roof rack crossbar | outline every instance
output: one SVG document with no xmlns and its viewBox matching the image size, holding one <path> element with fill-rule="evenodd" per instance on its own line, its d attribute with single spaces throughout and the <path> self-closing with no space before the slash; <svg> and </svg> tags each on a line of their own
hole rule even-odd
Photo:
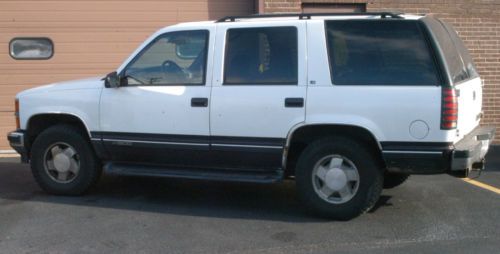
<svg viewBox="0 0 500 254">
<path fill-rule="evenodd" d="M 314 16 L 379 16 L 382 18 L 395 18 L 400 19 L 403 13 L 397 12 L 358 12 L 354 13 L 290 13 L 268 14 L 256 14 L 252 15 L 232 16 L 227 16 L 219 19 L 215 22 L 234 22 L 238 19 L 250 19 L 262 18 L 285 17 L 298 17 L 298 19 L 310 19 Z"/>
</svg>

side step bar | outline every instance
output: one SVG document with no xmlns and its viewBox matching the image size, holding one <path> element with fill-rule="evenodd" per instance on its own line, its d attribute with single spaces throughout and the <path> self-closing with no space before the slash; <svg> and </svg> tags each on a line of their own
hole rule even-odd
<svg viewBox="0 0 500 254">
<path fill-rule="evenodd" d="M 282 181 L 284 175 L 282 169 L 270 170 L 260 170 L 214 169 L 179 168 L 170 168 L 154 165 L 142 165 L 122 163 L 110 163 L 105 163 L 104 168 L 105 172 L 109 174 L 119 175 L 138 176 L 160 177 L 173 178 L 195 179 L 204 180 L 226 181 L 260 183 L 274 183 Z"/>
</svg>

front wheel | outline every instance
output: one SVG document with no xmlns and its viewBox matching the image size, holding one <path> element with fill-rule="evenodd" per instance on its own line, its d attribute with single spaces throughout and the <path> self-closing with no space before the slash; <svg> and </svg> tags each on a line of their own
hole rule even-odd
<svg viewBox="0 0 500 254">
<path fill-rule="evenodd" d="M 32 146 L 31 153 L 31 168 L 35 179 L 41 188 L 47 192 L 52 194 L 65 195 L 78 195 L 83 193 L 89 189 L 97 180 L 101 173 L 102 169 L 98 160 L 89 142 L 82 132 L 73 126 L 67 125 L 57 125 L 44 130 L 35 140 Z"/>
<path fill-rule="evenodd" d="M 371 209 L 379 198 L 383 184 L 383 173 L 373 154 L 361 144 L 351 139 L 340 137 L 332 137 L 316 141 L 307 146 L 299 158 L 296 170 L 296 178 L 298 193 L 302 201 L 315 212 L 324 217 L 341 220 L 347 220 L 355 217 Z"/>
</svg>

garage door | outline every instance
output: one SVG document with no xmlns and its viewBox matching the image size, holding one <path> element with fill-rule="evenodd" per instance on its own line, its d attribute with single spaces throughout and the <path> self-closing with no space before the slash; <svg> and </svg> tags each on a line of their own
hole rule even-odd
<svg viewBox="0 0 500 254">
<path fill-rule="evenodd" d="M 254 13 L 254 0 L 183 0 L 179 1 L 167 0 L 113 0 L 31 1 L 1 1 L 0 3 L 0 47 L 3 51 L 0 55 L 0 150 L 10 149 L 6 141 L 6 133 L 15 128 L 15 122 L 13 117 L 14 95 L 20 91 L 31 87 L 52 82 L 105 74 L 117 68 L 138 45 L 153 32 L 162 27 L 180 22 L 216 19 L 226 15 L 238 15 Z M 52 39 L 54 46 L 54 56 L 46 60 L 15 60 L 8 54 L 9 42 L 15 37 L 46 37 Z"/>
</svg>

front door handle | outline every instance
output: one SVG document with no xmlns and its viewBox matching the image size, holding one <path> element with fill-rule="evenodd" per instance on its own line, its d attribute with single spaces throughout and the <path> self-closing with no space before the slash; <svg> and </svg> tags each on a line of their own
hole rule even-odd
<svg viewBox="0 0 500 254">
<path fill-rule="evenodd" d="M 208 105 L 208 98 L 192 98 L 191 101 L 191 106 L 194 107 L 207 107 Z"/>
<path fill-rule="evenodd" d="M 299 108 L 304 107 L 304 99 L 302 98 L 285 98 L 285 107 L 292 107 Z"/>
</svg>

